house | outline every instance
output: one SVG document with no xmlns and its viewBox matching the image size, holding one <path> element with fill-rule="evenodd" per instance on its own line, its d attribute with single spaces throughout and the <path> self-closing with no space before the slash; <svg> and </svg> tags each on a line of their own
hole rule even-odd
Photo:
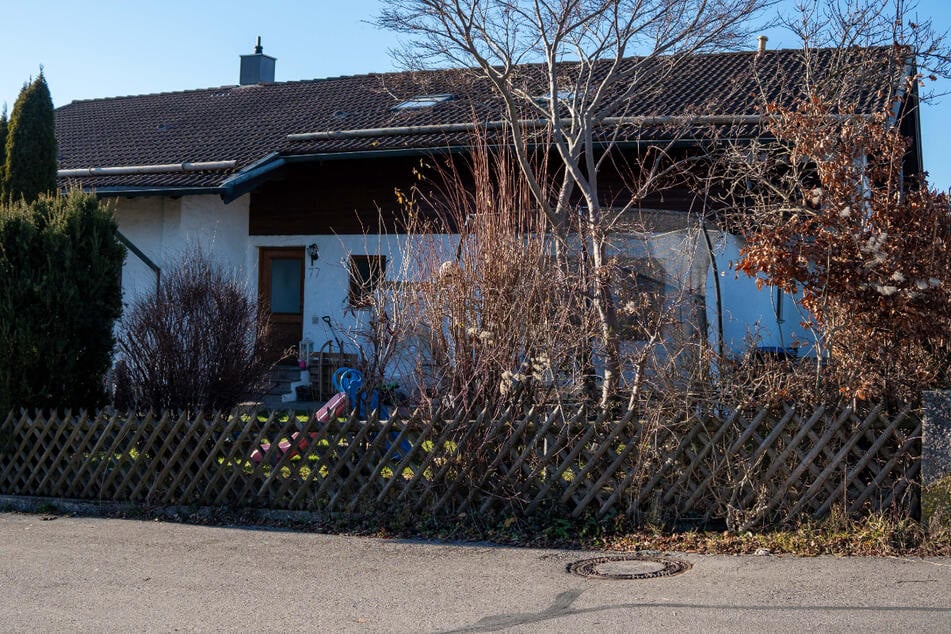
<svg viewBox="0 0 951 634">
<path fill-rule="evenodd" d="M 410 186 L 421 158 L 467 152 L 474 119 L 490 134 L 499 132 L 500 106 L 486 85 L 457 70 L 376 74 L 274 83 L 274 61 L 258 46 L 253 54 L 241 56 L 240 84 L 199 90 L 77 101 L 55 110 L 61 184 L 73 183 L 115 202 L 120 230 L 132 247 L 122 276 L 126 300 L 154 287 L 160 271 L 171 266 L 190 243 L 210 250 L 221 263 L 240 273 L 274 315 L 277 345 L 288 346 L 306 338 L 319 344 L 333 338 L 328 322 L 348 330 L 365 318 L 350 283 L 354 276 L 372 279 L 378 271 L 391 280 L 399 269 L 400 235 L 377 235 L 378 217 L 391 218 L 399 209 L 393 190 Z M 626 113 L 637 125 L 621 126 L 615 147 L 621 152 L 661 143 L 687 153 L 704 153 L 716 135 L 736 142 L 761 136 L 757 106 L 764 97 L 789 102 L 796 94 L 793 81 L 802 75 L 802 51 L 754 50 L 691 56 L 670 69 L 659 90 L 639 96 Z M 722 335 L 729 349 L 740 350 L 752 332 L 760 345 L 785 348 L 802 335 L 795 303 L 732 273 L 730 263 L 738 257 L 742 239 L 725 231 L 710 230 L 712 254 L 704 243 L 695 218 L 700 195 L 682 187 L 646 196 L 636 206 L 649 231 L 619 241 L 619 249 L 658 264 L 666 283 L 685 287 L 701 301 L 711 339 Z M 917 112 L 912 107 L 900 123 L 912 142 L 907 171 L 921 172 Z M 624 184 L 618 172 L 602 176 L 602 187 L 623 198 Z M 871 87 L 860 102 L 870 112 L 879 107 L 883 96 Z M 674 116 L 691 120 L 672 142 L 668 121 Z M 813 52 L 821 60 L 834 53 Z"/>
</svg>

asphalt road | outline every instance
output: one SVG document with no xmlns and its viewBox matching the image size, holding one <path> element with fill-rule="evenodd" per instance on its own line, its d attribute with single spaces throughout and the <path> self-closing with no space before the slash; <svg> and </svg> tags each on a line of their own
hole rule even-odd
<svg viewBox="0 0 951 634">
<path fill-rule="evenodd" d="M 673 631 L 725 632 L 886 631 L 951 632 L 951 559 L 913 560 L 871 558 L 686 556 L 694 567 L 681 575 L 647 580 L 603 580 L 568 575 L 565 564 L 596 553 L 415 542 L 227 527 L 204 527 L 161 522 L 14 514 L 0 514 L 0 631 L 107 631 L 494 632 L 606 632 Z"/>
</svg>

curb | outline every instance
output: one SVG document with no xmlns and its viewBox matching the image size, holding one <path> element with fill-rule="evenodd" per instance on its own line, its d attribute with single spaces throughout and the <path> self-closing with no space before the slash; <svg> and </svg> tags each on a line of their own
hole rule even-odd
<svg viewBox="0 0 951 634">
<path fill-rule="evenodd" d="M 202 517 L 210 519 L 222 514 L 233 515 L 252 522 L 290 522 L 304 524 L 318 524 L 330 518 L 316 512 L 266 509 L 201 506 L 169 506 L 155 507 L 125 502 L 83 500 L 79 499 L 26 496 L 0 495 L 0 511 L 10 511 L 26 513 L 47 513 L 54 512 L 84 516 L 98 516 L 105 517 L 121 515 L 176 520 L 186 517 Z"/>
</svg>

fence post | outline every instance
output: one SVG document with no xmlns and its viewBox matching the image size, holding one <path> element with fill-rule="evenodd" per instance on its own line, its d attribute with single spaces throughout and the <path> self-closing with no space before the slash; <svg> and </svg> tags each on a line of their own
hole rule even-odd
<svg viewBox="0 0 951 634">
<path fill-rule="evenodd" d="M 923 404 L 924 408 L 921 468 L 922 496 L 922 521 L 931 528 L 942 526 L 951 527 L 951 391 L 931 391 L 923 393 Z"/>
</svg>

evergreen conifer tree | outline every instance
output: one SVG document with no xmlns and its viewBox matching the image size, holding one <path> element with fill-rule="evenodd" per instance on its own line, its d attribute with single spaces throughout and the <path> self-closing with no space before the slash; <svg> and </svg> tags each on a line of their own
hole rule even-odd
<svg viewBox="0 0 951 634">
<path fill-rule="evenodd" d="M 25 85 L 14 105 L 8 124 L 5 142 L 6 154 L 2 177 L 2 192 L 5 200 L 19 200 L 22 196 L 27 202 L 35 200 L 40 194 L 55 191 L 57 167 L 53 103 L 42 69 L 40 75 L 30 85 Z"/>
<path fill-rule="evenodd" d="M 4 189 L 4 180 L 6 152 L 6 142 L 8 125 L 6 107 L 5 103 L 1 112 L 0 110 L 0 201 L 5 200 Z"/>
</svg>

